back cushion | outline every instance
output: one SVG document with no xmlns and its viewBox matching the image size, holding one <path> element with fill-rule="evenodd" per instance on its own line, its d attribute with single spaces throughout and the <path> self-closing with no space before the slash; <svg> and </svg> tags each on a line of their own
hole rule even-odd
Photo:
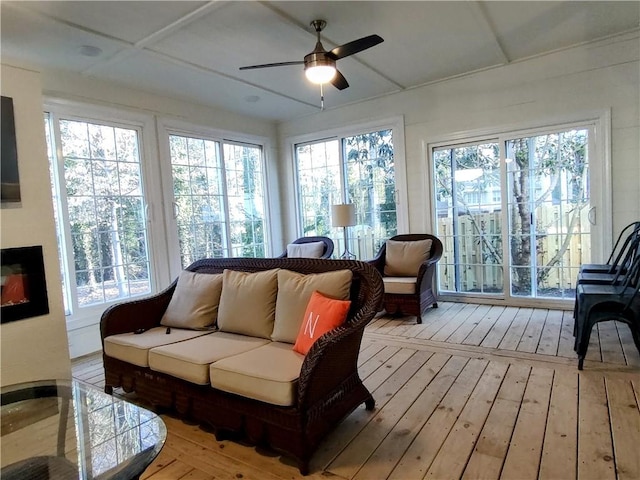
<svg viewBox="0 0 640 480">
<path fill-rule="evenodd" d="M 274 324 L 277 289 L 278 289 L 277 275 L 278 269 L 252 273 L 229 270 L 223 270 L 223 281 L 218 318 L 218 328 L 222 331 L 269 339 L 272 333 Z"/>
<path fill-rule="evenodd" d="M 424 239 L 426 240 L 408 241 L 402 241 L 386 240 L 386 252 L 385 259 L 384 274 L 388 276 L 417 276 L 421 263 L 428 260 L 432 244 L 432 239 Z"/>
<path fill-rule="evenodd" d="M 320 241 L 318 242 L 310 242 L 302 244 L 291 244 L 287 245 L 287 257 L 292 258 L 321 258 L 324 251 L 325 243 Z"/>
<path fill-rule="evenodd" d="M 327 296 L 341 300 L 348 300 L 353 274 L 351 270 L 342 270 L 317 274 L 310 274 L 306 275 L 283 269 L 277 273 L 278 290 L 275 313 L 275 323 L 271 339 L 279 342 L 295 343 L 308 304 L 313 292 L 317 291 Z"/>
<path fill-rule="evenodd" d="M 182 270 L 178 278 L 177 284 L 168 306 L 161 320 L 161 325 L 179 328 L 200 330 L 211 327 L 216 322 L 223 281 L 222 274 L 200 274 Z"/>
</svg>

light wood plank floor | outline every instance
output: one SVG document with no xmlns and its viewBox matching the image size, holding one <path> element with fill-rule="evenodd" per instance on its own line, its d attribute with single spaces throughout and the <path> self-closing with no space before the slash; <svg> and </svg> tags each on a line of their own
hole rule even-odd
<svg viewBox="0 0 640 480">
<path fill-rule="evenodd" d="M 573 343 L 571 312 L 552 310 L 444 303 L 437 309 L 427 311 L 420 326 L 415 323 L 415 317 L 393 318 L 381 315 L 367 327 L 360 355 L 360 375 L 378 403 L 373 413 L 359 407 L 328 436 L 313 457 L 311 478 L 368 479 L 632 479 L 640 479 L 640 357 L 626 325 L 610 322 L 599 324 L 593 332 L 584 370 L 579 373 Z M 233 441 L 218 442 L 210 431 L 163 414 L 169 433 L 164 449 L 142 477 L 150 479 L 291 479 L 301 477 L 291 461 L 277 454 Z M 100 387 L 105 384 L 100 355 L 92 355 L 73 361 L 73 376 Z"/>
</svg>

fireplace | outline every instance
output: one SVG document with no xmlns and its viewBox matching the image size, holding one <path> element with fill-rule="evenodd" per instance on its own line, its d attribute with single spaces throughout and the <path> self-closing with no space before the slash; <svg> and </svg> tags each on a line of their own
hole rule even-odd
<svg viewBox="0 0 640 480">
<path fill-rule="evenodd" d="M 4 323 L 47 314 L 49 310 L 43 260 L 42 246 L 25 247 L 1 249 L 0 321 Z"/>
</svg>

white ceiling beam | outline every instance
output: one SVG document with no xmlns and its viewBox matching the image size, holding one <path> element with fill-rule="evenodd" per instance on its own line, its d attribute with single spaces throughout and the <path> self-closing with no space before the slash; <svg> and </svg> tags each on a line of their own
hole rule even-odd
<svg viewBox="0 0 640 480">
<path fill-rule="evenodd" d="M 474 18 L 478 20 L 479 25 L 488 35 L 490 39 L 489 42 L 493 48 L 494 52 L 502 59 L 503 64 L 507 64 L 511 62 L 511 60 L 508 56 L 499 38 L 494 25 L 489 16 L 483 1 L 470 1 L 468 2 L 463 2 L 463 4 L 467 5 L 472 11 Z"/>
</svg>

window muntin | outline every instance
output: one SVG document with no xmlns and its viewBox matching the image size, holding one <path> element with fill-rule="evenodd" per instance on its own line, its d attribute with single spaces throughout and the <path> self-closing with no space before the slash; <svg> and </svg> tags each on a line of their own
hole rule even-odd
<svg viewBox="0 0 640 480">
<path fill-rule="evenodd" d="M 332 204 L 347 202 L 355 204 L 357 224 L 349 229 L 349 250 L 359 258 L 372 258 L 386 239 L 397 233 L 396 190 L 393 135 L 391 128 L 349 136 L 295 145 L 295 154 L 300 222 L 304 236 L 322 235 L 329 236 L 336 244 L 336 252 L 345 251 L 343 229 L 332 228 L 330 213 Z"/>
<path fill-rule="evenodd" d="M 140 128 L 80 119 L 55 118 L 46 114 L 48 151 L 53 175 L 53 194 L 57 207 L 56 218 L 63 262 L 63 285 L 66 289 L 65 308 L 69 314 L 80 308 L 103 304 L 151 292 L 150 268 L 147 225 L 143 189 L 139 140 Z"/>
<path fill-rule="evenodd" d="M 306 144 L 296 145 L 297 172 L 298 190 L 302 231 L 304 236 L 333 236 L 330 214 L 332 204 L 341 202 L 341 175 L 339 145 L 337 139 Z"/>
<path fill-rule="evenodd" d="M 490 293 L 494 294 L 503 292 L 501 224 L 499 220 L 502 198 L 494 193 L 500 189 L 500 160 L 498 142 L 479 142 L 475 144 L 438 148 L 433 151 L 436 203 L 436 233 L 444 245 L 443 256 L 439 263 L 439 281 L 441 290 L 459 292 Z"/>
<path fill-rule="evenodd" d="M 217 141 L 193 136 L 171 133 L 169 138 L 174 204 L 182 268 L 200 258 L 233 256 L 264 257 L 267 252 L 267 245 L 263 156 L 261 146 Z"/>
<path fill-rule="evenodd" d="M 575 298 L 575 282 L 580 264 L 588 262 L 591 254 L 590 232 L 591 226 L 588 217 L 590 201 L 589 196 L 588 129 L 582 128 L 513 139 L 506 141 L 508 192 L 507 200 L 510 223 L 509 235 L 511 276 L 511 294 L 517 296 L 528 296 L 570 299 Z"/>
</svg>

